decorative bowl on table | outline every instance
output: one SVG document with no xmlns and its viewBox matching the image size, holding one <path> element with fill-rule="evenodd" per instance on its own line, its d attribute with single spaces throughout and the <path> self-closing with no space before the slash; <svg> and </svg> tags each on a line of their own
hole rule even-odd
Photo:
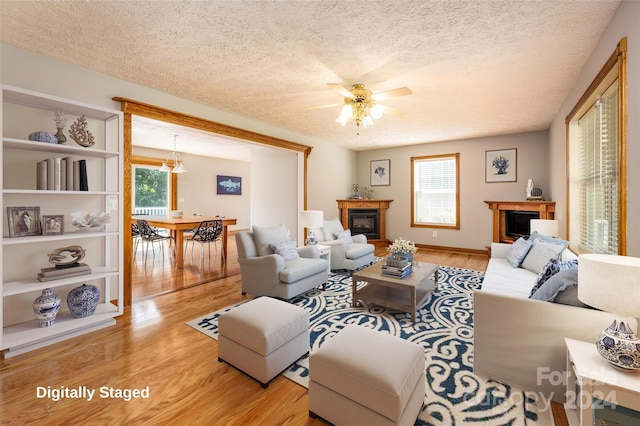
<svg viewBox="0 0 640 426">
<path fill-rule="evenodd" d="M 77 231 L 84 232 L 100 231 L 104 229 L 104 226 L 111 220 L 110 214 L 103 212 L 94 212 L 78 211 L 71 213 L 72 219 L 72 223 L 77 229 Z"/>
<path fill-rule="evenodd" d="M 170 212 L 170 216 L 174 218 L 179 218 L 183 217 L 183 211 L 181 210 L 173 210 Z"/>
</svg>

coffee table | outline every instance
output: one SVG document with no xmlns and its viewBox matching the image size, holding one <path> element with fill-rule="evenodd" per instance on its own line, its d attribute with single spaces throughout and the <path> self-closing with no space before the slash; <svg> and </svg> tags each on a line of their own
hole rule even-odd
<svg viewBox="0 0 640 426">
<path fill-rule="evenodd" d="M 414 262 L 411 273 L 403 279 L 385 276 L 381 273 L 384 262 L 379 262 L 369 267 L 354 273 L 352 277 L 352 303 L 355 308 L 358 300 L 411 313 L 412 321 L 416 322 L 416 311 L 426 300 L 431 292 L 437 291 L 438 283 L 438 271 L 439 265 L 420 262 Z M 358 289 L 357 287 L 360 282 L 368 283 Z"/>
</svg>

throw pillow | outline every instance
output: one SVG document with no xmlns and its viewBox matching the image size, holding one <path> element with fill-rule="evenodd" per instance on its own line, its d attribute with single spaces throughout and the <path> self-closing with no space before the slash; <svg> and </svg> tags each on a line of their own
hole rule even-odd
<svg viewBox="0 0 640 426">
<path fill-rule="evenodd" d="M 275 245 L 281 242 L 288 241 L 289 239 L 287 230 L 284 224 L 270 227 L 256 226 L 252 227 L 254 235 L 254 238 L 258 255 L 263 256 L 273 254 L 273 250 L 269 247 L 269 243 Z"/>
<path fill-rule="evenodd" d="M 275 254 L 282 256 L 285 262 L 296 259 L 300 257 L 297 250 L 296 242 L 297 241 L 293 240 L 286 241 L 275 244 L 268 244 Z"/>
<path fill-rule="evenodd" d="M 536 238 L 533 242 L 532 246 L 522 263 L 522 267 L 534 273 L 538 274 L 550 259 L 557 259 L 567 246 L 563 245 L 543 242 L 540 238 Z"/>
<path fill-rule="evenodd" d="M 349 230 L 344 230 L 335 234 L 336 239 L 342 239 L 345 243 L 349 244 L 353 243 L 353 240 L 351 236 L 351 231 Z"/>
<path fill-rule="evenodd" d="M 544 266 L 540 272 L 536 283 L 532 289 L 530 296 L 531 298 L 535 292 L 546 282 L 554 276 L 560 272 L 564 271 L 578 268 L 578 260 L 576 259 L 564 262 L 557 259 L 550 259 L 548 263 Z"/>
<path fill-rule="evenodd" d="M 506 260 L 515 268 L 519 267 L 527 254 L 531 248 L 532 242 L 521 237 L 520 236 L 511 246 L 507 254 Z"/>
<path fill-rule="evenodd" d="M 557 273 L 541 285 L 530 297 L 532 299 L 546 301 L 553 301 L 559 293 L 571 286 L 578 286 L 578 268 L 572 268 Z"/>
<path fill-rule="evenodd" d="M 338 218 L 331 220 L 325 220 L 323 224 L 324 241 L 331 241 L 336 239 L 335 234 L 339 232 L 344 230 L 342 225 Z"/>
<path fill-rule="evenodd" d="M 564 290 L 560 291 L 557 295 L 553 300 L 554 303 L 586 308 L 595 309 L 590 306 L 585 304 L 578 299 L 578 285 L 571 285 Z"/>
<path fill-rule="evenodd" d="M 563 245 L 563 244 L 568 247 L 569 245 L 569 241 L 541 234 L 536 231 L 533 231 L 529 238 L 530 241 L 534 241 L 537 238 L 541 239 L 544 242 Z"/>
</svg>

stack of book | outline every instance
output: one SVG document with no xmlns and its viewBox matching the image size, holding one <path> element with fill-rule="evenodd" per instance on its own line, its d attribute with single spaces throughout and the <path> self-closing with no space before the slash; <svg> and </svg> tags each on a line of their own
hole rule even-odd
<svg viewBox="0 0 640 426">
<path fill-rule="evenodd" d="M 36 189 L 40 190 L 71 191 L 88 191 L 87 171 L 86 160 L 73 160 L 69 157 L 60 158 L 58 157 L 43 160 L 37 163 L 36 178 L 37 185 Z"/>
<path fill-rule="evenodd" d="M 91 270 L 88 264 L 83 263 L 79 263 L 76 265 L 60 267 L 56 267 L 42 268 L 40 273 L 37 274 L 38 281 L 43 282 L 66 278 L 82 275 L 86 275 L 91 274 Z"/>
<path fill-rule="evenodd" d="M 382 266 L 381 273 L 384 276 L 402 279 L 404 278 L 412 272 L 412 268 L 411 263 L 409 263 L 402 267 L 397 267 L 386 264 Z"/>
</svg>

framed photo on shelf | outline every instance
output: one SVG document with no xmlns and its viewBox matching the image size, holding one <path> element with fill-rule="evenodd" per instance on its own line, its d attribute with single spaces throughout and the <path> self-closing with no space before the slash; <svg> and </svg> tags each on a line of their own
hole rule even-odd
<svg viewBox="0 0 640 426">
<path fill-rule="evenodd" d="M 60 235 L 64 234 L 64 215 L 42 215 L 42 235 Z"/>
<path fill-rule="evenodd" d="M 41 235 L 40 207 L 7 207 L 8 229 L 10 237 L 20 237 L 24 236 Z"/>
<path fill-rule="evenodd" d="M 221 175 L 217 175 L 217 189 L 216 193 L 220 195 L 242 195 L 242 186 L 241 188 L 242 181 L 241 177 Z"/>
<path fill-rule="evenodd" d="M 390 162 L 389 158 L 384 160 L 372 160 L 370 163 L 370 186 L 390 186 Z"/>
<path fill-rule="evenodd" d="M 514 149 L 494 150 L 490 150 L 486 151 L 485 168 L 485 180 L 487 183 L 500 182 L 517 182 L 517 149 L 513 148 Z"/>
</svg>

